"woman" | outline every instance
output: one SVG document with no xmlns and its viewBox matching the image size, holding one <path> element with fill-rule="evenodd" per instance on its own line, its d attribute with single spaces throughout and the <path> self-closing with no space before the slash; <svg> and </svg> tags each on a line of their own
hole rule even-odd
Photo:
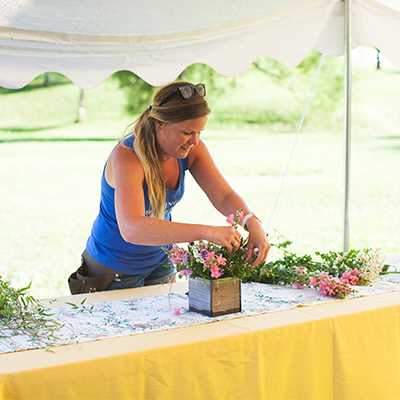
<svg viewBox="0 0 400 400">
<path fill-rule="evenodd" d="M 203 84 L 194 85 L 187 82 L 174 82 L 163 87 L 155 94 L 152 105 L 142 113 L 133 126 L 133 130 L 120 141 L 112 151 L 107 161 L 102 179 L 100 211 L 95 221 L 83 255 L 83 261 L 88 275 L 96 277 L 105 274 L 117 274 L 116 278 L 109 286 L 107 290 L 163 283 L 172 278 L 176 271 L 171 267 L 165 267 L 169 262 L 166 254 L 162 249 L 176 243 L 188 242 L 202 239 L 227 247 L 233 252 L 238 250 L 241 234 L 231 226 L 214 226 L 171 222 L 171 212 L 174 205 L 182 198 L 184 191 L 184 175 L 187 168 L 216 209 L 226 216 L 243 207 L 247 219 L 245 228 L 249 231 L 248 260 L 258 248 L 255 265 L 265 261 L 269 248 L 265 233 L 258 219 L 252 213 L 241 197 L 230 187 L 218 170 L 200 136 L 206 125 L 210 111 L 205 98 L 206 90 Z"/>
</svg>

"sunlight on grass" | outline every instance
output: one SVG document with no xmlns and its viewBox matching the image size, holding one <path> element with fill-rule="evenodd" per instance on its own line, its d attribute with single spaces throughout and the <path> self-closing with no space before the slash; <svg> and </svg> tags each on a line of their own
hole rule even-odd
<svg viewBox="0 0 400 400">
<path fill-rule="evenodd" d="M 124 98 L 112 78 L 92 91 L 85 91 L 86 123 L 75 123 L 80 89 L 60 78 L 61 83 L 53 86 L 33 88 L 23 91 L 0 91 L 0 194 L 2 201 L 0 209 L 0 275 L 11 279 L 16 287 L 32 282 L 32 294 L 37 297 L 68 295 L 67 276 L 77 268 L 98 207 L 101 174 L 108 154 L 133 118 L 123 113 Z M 228 110 L 230 100 L 240 107 L 240 101 L 267 107 L 280 92 L 275 88 L 265 95 L 257 93 L 255 104 L 250 102 L 249 91 L 255 81 L 248 80 L 234 97 L 230 91 L 215 107 L 208 126 L 202 136 L 224 176 L 243 197 L 267 227 L 270 218 L 269 234 L 278 231 L 294 242 L 293 251 L 312 254 L 316 251 L 341 250 L 343 238 L 343 133 L 324 130 L 323 120 L 319 132 L 308 131 L 301 132 L 272 220 L 271 214 L 294 141 L 296 125 L 282 134 L 271 128 L 236 123 L 221 125 L 218 121 L 218 108 Z M 399 234 L 400 216 L 398 212 L 399 190 L 397 173 L 400 157 L 399 105 L 400 77 L 398 73 L 363 69 L 354 85 L 353 128 L 350 204 L 350 248 L 381 247 L 383 254 L 399 253 Z M 186 196 L 175 208 L 174 220 L 225 225 L 225 219 L 215 211 L 189 175 Z M 275 104 L 291 108 L 285 92 Z"/>
</svg>

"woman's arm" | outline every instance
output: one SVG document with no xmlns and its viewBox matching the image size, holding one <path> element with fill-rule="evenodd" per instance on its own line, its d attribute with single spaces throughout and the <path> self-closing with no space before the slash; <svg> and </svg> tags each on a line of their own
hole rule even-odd
<svg viewBox="0 0 400 400">
<path fill-rule="evenodd" d="M 243 209 L 245 216 L 251 211 L 241 196 L 234 191 L 219 171 L 211 157 L 209 151 L 201 140 L 190 155 L 190 171 L 194 178 L 198 184 L 206 194 L 211 202 L 217 210 L 226 216 L 233 214 L 239 209 Z M 245 224 L 249 232 L 248 250 L 249 248 L 248 261 L 256 252 L 258 248 L 257 258 L 253 264 L 253 266 L 265 261 L 269 251 L 270 247 L 263 228 L 259 220 L 255 217 L 250 217 Z"/>
<path fill-rule="evenodd" d="M 118 225 L 122 236 L 127 242 L 142 245 L 162 245 L 187 242 L 203 239 L 236 250 L 238 245 L 234 247 L 230 244 L 240 241 L 240 234 L 237 230 L 230 226 L 217 227 L 199 224 L 189 224 L 166 221 L 145 216 L 145 205 L 143 192 L 144 172 L 141 163 L 131 149 L 118 144 L 113 150 L 107 163 L 105 174 L 106 180 L 115 190 L 115 207 Z"/>
</svg>

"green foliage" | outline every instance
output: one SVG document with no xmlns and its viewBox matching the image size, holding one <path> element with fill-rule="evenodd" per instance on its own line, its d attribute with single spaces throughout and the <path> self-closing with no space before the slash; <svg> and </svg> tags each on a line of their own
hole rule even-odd
<svg viewBox="0 0 400 400">
<path fill-rule="evenodd" d="M 133 73 L 129 71 L 119 71 L 112 76 L 119 82 L 119 87 L 123 89 L 125 93 L 127 101 L 125 108 L 128 113 L 133 114 L 139 114 L 150 105 L 154 91 L 154 87 L 149 84 Z M 205 83 L 208 91 L 213 93 L 213 96 L 217 96 L 223 94 L 228 86 L 234 87 L 235 81 L 219 74 L 206 65 L 197 63 L 189 66 L 179 75 L 178 80 L 188 81 L 195 83 Z"/>
<path fill-rule="evenodd" d="M 343 68 L 339 59 L 335 58 L 324 57 L 311 101 L 309 105 L 308 117 L 306 123 L 314 124 L 323 118 L 326 125 L 334 126 L 336 122 L 336 118 L 341 118 L 343 90 Z M 267 75 L 274 84 L 291 93 L 298 106 L 298 110 L 303 112 L 305 104 L 311 90 L 317 69 L 321 58 L 321 54 L 313 49 L 296 68 L 288 68 L 273 59 L 266 57 L 260 57 L 254 61 L 252 68 L 257 71 Z M 291 117 L 286 115 L 287 110 L 283 110 L 279 116 L 282 121 Z M 292 116 L 298 120 L 301 114 Z M 276 122 L 277 116 L 270 122 Z"/>
<path fill-rule="evenodd" d="M 59 340 L 54 333 L 63 326 L 62 325 L 50 319 L 51 315 L 46 313 L 44 307 L 35 298 L 28 294 L 30 284 L 26 287 L 18 289 L 14 289 L 11 285 L 9 281 L 4 281 L 0 275 L 0 330 L 12 331 L 14 333 L 28 335 L 33 342 L 50 345 Z"/>
<path fill-rule="evenodd" d="M 293 76 L 293 69 L 288 68 L 283 65 L 277 61 L 271 58 L 267 57 L 258 57 L 253 63 L 252 68 L 257 70 L 265 74 L 276 84 L 280 86 L 288 89 L 293 90 L 292 86 L 286 81 Z"/>
<path fill-rule="evenodd" d="M 313 261 L 311 256 L 306 254 L 301 256 L 290 252 L 286 249 L 293 243 L 287 239 L 286 241 L 271 245 L 283 251 L 283 257 L 279 258 L 273 262 L 270 262 L 256 266 L 252 271 L 252 275 L 244 280 L 246 282 L 251 282 L 249 281 L 272 284 L 281 284 L 290 285 L 296 282 L 305 286 L 309 284 L 309 273 L 315 273 L 321 271 L 322 263 Z"/>
<path fill-rule="evenodd" d="M 87 298 L 84 298 L 79 305 L 70 302 L 66 302 L 64 303 L 72 307 L 72 309 L 78 312 L 79 313 L 86 313 L 86 312 L 90 314 L 93 312 L 94 307 L 93 305 L 87 306 L 85 305 Z"/>
<path fill-rule="evenodd" d="M 373 280 L 377 278 L 383 267 L 383 262 L 380 258 L 378 248 L 374 252 L 370 247 L 362 251 L 353 249 L 348 252 L 338 252 L 330 251 L 323 253 L 316 251 L 315 255 L 319 256 L 319 260 L 315 261 L 312 256 L 306 254 L 300 256 L 287 250 L 293 242 L 286 240 L 272 245 L 283 251 L 283 257 L 279 258 L 273 262 L 262 264 L 255 267 L 251 276 L 247 277 L 247 281 L 251 281 L 272 284 L 279 284 L 309 286 L 311 277 L 315 279 L 320 274 L 331 277 L 339 278 L 343 277 L 345 272 L 356 271 L 358 284 L 363 285 L 369 284 Z"/>
<path fill-rule="evenodd" d="M 119 87 L 124 90 L 127 99 L 125 107 L 126 111 L 131 114 L 139 114 L 151 104 L 152 97 L 153 91 L 153 86 L 149 84 L 133 73 L 129 71 L 119 71 L 112 76 L 119 82 Z"/>
<path fill-rule="evenodd" d="M 319 75 L 316 84 L 314 93 L 310 103 L 310 115 L 315 115 L 314 123 L 321 118 L 325 117 L 326 121 L 332 124 L 336 121 L 331 119 L 336 116 L 342 123 L 343 101 L 343 61 L 337 58 L 324 57 Z M 310 89 L 321 57 L 320 53 L 313 51 L 307 56 L 297 68 L 305 77 Z M 356 80 L 354 76 L 353 82 Z"/>
<path fill-rule="evenodd" d="M 352 249 L 344 257 L 343 252 L 328 251 L 328 253 L 322 253 L 316 250 L 315 254 L 323 260 L 324 264 L 324 270 L 328 273 L 332 275 L 336 273 L 338 277 L 343 274 L 347 270 L 351 270 L 355 268 L 359 268 L 359 261 L 357 257 L 361 251 Z M 340 260 L 340 262 L 337 261 Z"/>
</svg>

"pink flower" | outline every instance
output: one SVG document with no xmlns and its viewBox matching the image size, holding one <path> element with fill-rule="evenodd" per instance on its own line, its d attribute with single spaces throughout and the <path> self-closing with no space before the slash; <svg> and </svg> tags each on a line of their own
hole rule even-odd
<svg viewBox="0 0 400 400">
<path fill-rule="evenodd" d="M 318 288 L 321 294 L 326 296 L 342 298 L 342 299 L 346 297 L 346 295 L 352 292 L 352 290 L 350 287 L 343 283 L 337 278 L 324 274 L 320 274 L 316 277 L 321 279 L 318 280 Z"/>
<path fill-rule="evenodd" d="M 221 276 L 223 272 L 223 269 L 220 268 L 216 265 L 212 265 L 211 268 L 211 277 L 213 278 L 217 278 Z"/>
<path fill-rule="evenodd" d="M 226 222 L 227 222 L 231 225 L 234 225 L 234 214 L 230 214 L 227 219 Z"/>
<path fill-rule="evenodd" d="M 241 221 L 245 219 L 244 213 L 243 210 L 239 212 L 238 215 L 238 219 Z"/>
<path fill-rule="evenodd" d="M 177 246 L 173 246 L 170 251 L 169 259 L 173 262 L 174 265 L 177 265 L 183 262 L 185 264 L 183 265 L 187 265 L 189 254 L 186 250 L 182 249 Z"/>
<path fill-rule="evenodd" d="M 181 307 L 176 307 L 172 309 L 174 310 L 174 315 L 178 315 L 179 316 L 181 315 L 180 308 Z"/>
<path fill-rule="evenodd" d="M 298 267 L 297 266 L 296 271 L 297 273 L 302 274 L 303 274 L 303 270 Z"/>
<path fill-rule="evenodd" d="M 351 271 L 345 271 L 342 275 L 340 279 L 341 282 L 346 284 L 349 285 L 359 285 L 360 283 L 361 278 L 360 275 L 361 273 L 357 268 Z"/>
<path fill-rule="evenodd" d="M 310 277 L 310 284 L 313 286 L 317 286 L 318 284 L 318 280 L 317 282 L 316 278 L 312 277 Z"/>
<path fill-rule="evenodd" d="M 298 289 L 302 289 L 304 288 L 300 283 L 295 281 L 294 283 L 293 281 L 293 286 Z"/>
<path fill-rule="evenodd" d="M 187 269 L 179 271 L 180 275 L 183 276 L 187 277 L 193 273 L 194 272 L 190 269 Z"/>
<path fill-rule="evenodd" d="M 216 259 L 218 263 L 218 265 L 226 265 L 226 260 L 221 254 L 217 256 Z"/>
<path fill-rule="evenodd" d="M 209 252 L 208 253 L 205 258 L 206 261 L 209 261 L 215 259 L 215 252 L 211 251 Z"/>
</svg>

